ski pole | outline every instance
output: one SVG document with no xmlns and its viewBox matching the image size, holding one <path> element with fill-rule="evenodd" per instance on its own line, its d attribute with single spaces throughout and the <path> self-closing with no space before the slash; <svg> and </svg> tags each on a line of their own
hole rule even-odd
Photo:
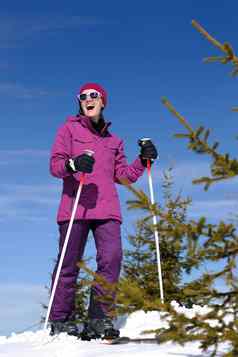
<svg viewBox="0 0 238 357">
<path fill-rule="evenodd" d="M 160 251 L 159 240 L 159 236 L 157 228 L 157 217 L 154 213 L 153 218 L 154 230 L 157 258 L 157 265 L 158 275 L 160 290 L 160 298 L 162 303 L 164 303 L 164 295 L 163 288 L 162 271 L 161 266 Z M 153 205 L 155 201 L 154 198 L 154 194 L 152 178 L 151 169 L 151 163 L 150 159 L 147 159 L 147 169 L 149 186 L 151 203 Z M 143 138 L 139 140 L 139 145 L 142 146 L 147 142 L 152 140 L 149 138 Z"/>
<path fill-rule="evenodd" d="M 77 192 L 72 212 L 68 228 L 67 229 L 66 237 L 63 246 L 60 258 L 55 277 L 54 282 L 52 289 L 49 303 L 45 320 L 44 326 L 44 330 L 48 329 L 47 328 L 48 321 L 54 298 L 57 285 L 60 274 L 67 247 L 72 227 L 76 212 L 78 205 L 79 200 L 84 182 L 85 178 L 85 173 L 82 173 L 82 175 L 80 179 L 80 183 Z M 91 156 L 95 153 L 94 152 L 90 150 L 85 150 L 85 154 Z"/>
</svg>

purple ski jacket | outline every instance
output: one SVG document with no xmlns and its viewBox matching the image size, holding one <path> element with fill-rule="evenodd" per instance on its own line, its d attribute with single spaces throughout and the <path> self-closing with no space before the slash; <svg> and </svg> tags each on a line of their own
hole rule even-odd
<svg viewBox="0 0 238 357">
<path fill-rule="evenodd" d="M 52 148 L 50 160 L 50 171 L 53 176 L 63 179 L 63 187 L 62 194 L 57 216 L 57 221 L 60 222 L 70 220 L 74 202 L 79 184 L 81 173 L 69 174 L 65 167 L 66 159 L 73 158 L 83 153 L 87 149 L 94 151 L 95 162 L 92 173 L 86 174 L 84 183 L 76 213 L 75 219 L 116 219 L 122 222 L 119 199 L 115 184 L 120 182 L 121 179 L 125 179 L 131 183 L 135 182 L 143 173 L 145 169 L 141 162 L 140 157 L 136 158 L 132 164 L 128 165 L 124 152 L 123 141 L 115 135 L 110 133 L 108 129 L 111 123 L 107 123 L 101 132 L 99 133 L 94 129 L 89 118 L 84 116 L 70 116 L 63 125 L 59 128 Z"/>
</svg>

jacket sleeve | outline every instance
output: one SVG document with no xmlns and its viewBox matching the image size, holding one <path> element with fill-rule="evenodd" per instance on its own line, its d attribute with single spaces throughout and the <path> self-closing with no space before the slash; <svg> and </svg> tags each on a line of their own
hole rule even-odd
<svg viewBox="0 0 238 357">
<path fill-rule="evenodd" d="M 117 155 L 116 153 L 115 165 L 114 178 L 115 182 L 119 183 L 123 183 L 123 181 L 125 181 L 130 184 L 131 183 L 135 182 L 143 173 L 145 169 L 145 167 L 143 166 L 139 157 L 134 160 L 130 166 L 127 162 L 127 160 L 124 152 L 124 148 L 123 141 L 121 141 L 119 145 Z"/>
<path fill-rule="evenodd" d="M 59 178 L 63 178 L 71 175 L 66 169 L 65 164 L 67 159 L 69 159 L 71 154 L 71 134 L 69 130 L 66 125 L 65 125 L 58 129 L 54 143 L 52 147 L 50 159 L 50 173 L 54 176 Z"/>
</svg>

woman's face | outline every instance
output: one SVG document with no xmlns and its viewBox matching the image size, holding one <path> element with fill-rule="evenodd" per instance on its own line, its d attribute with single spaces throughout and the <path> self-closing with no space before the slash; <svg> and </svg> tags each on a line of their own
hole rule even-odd
<svg viewBox="0 0 238 357">
<path fill-rule="evenodd" d="M 85 115 L 93 120 L 97 120 L 96 121 L 100 118 L 100 114 L 103 107 L 104 107 L 100 93 L 93 89 L 86 89 L 81 93 L 80 98 L 79 98 L 84 115 Z"/>
</svg>

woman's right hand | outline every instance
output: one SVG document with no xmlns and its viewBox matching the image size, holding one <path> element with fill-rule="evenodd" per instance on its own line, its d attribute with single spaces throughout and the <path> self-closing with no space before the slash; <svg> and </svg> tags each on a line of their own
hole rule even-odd
<svg viewBox="0 0 238 357">
<path fill-rule="evenodd" d="M 93 170 L 93 166 L 95 162 L 95 160 L 93 156 L 86 154 L 82 154 L 76 157 L 77 158 L 67 160 L 66 165 L 67 170 L 72 173 L 80 172 L 87 173 L 91 173 Z"/>
</svg>

